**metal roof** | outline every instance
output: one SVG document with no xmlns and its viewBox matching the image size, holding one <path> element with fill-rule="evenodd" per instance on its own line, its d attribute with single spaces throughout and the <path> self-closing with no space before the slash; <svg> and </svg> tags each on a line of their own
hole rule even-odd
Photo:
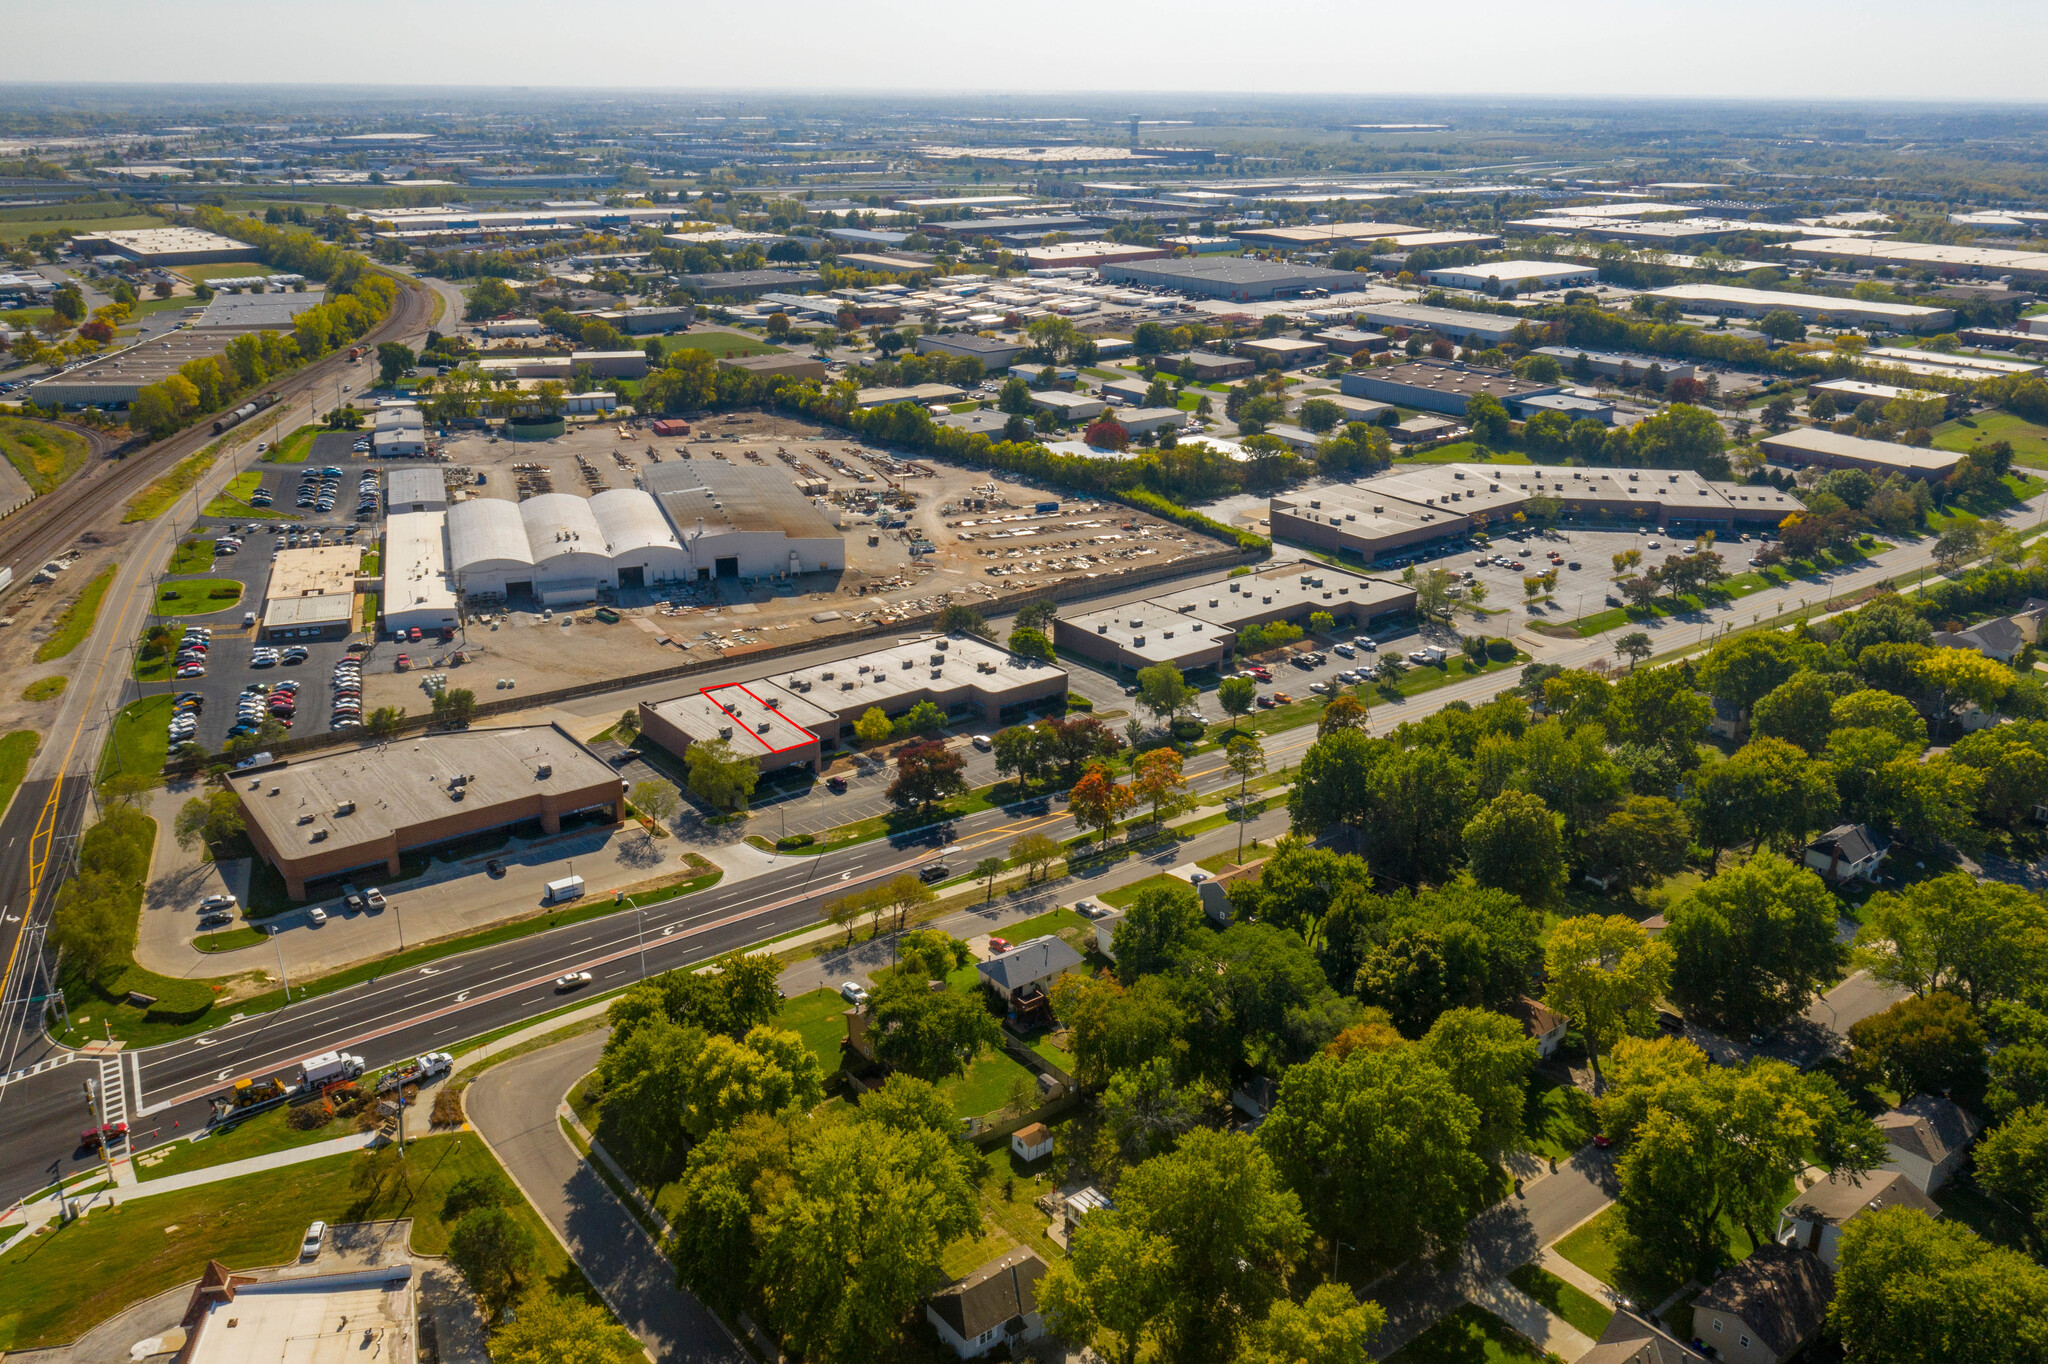
<svg viewBox="0 0 2048 1364">
<path fill-rule="evenodd" d="M 680 540 L 693 538 L 700 518 L 705 536 L 731 532 L 778 532 L 790 538 L 843 540 L 842 532 L 780 470 L 733 465 L 711 460 L 692 459 L 649 466 L 640 473 L 642 484 L 659 503 Z"/>
<path fill-rule="evenodd" d="M 502 499 L 477 498 L 452 505 L 447 515 L 450 567 L 461 575 L 486 564 L 534 564 L 519 505 Z"/>
<path fill-rule="evenodd" d="M 597 492 L 587 501 L 609 552 L 613 556 L 650 548 L 664 548 L 681 553 L 681 546 L 652 495 L 639 489 L 622 488 Z"/>
<path fill-rule="evenodd" d="M 567 493 L 548 493 L 519 503 L 517 509 L 524 528 L 531 560 L 539 568 L 568 556 L 581 554 L 609 559 L 607 540 L 587 499 Z"/>
</svg>

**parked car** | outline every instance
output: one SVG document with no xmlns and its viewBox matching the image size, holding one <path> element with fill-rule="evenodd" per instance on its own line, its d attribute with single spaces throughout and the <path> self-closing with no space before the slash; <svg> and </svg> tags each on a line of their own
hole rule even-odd
<svg viewBox="0 0 2048 1364">
<path fill-rule="evenodd" d="M 849 980 L 842 983 L 838 990 L 848 1002 L 858 1006 L 863 1005 L 867 1002 L 869 995 L 867 990 L 857 982 Z"/>
<path fill-rule="evenodd" d="M 299 1254 L 301 1259 L 317 1256 L 326 1232 L 326 1223 L 317 1220 L 311 1223 L 302 1240 Z"/>
<path fill-rule="evenodd" d="M 308 917 L 310 922 L 315 925 L 323 925 L 329 917 L 323 908 L 315 906 L 308 911 Z"/>
</svg>

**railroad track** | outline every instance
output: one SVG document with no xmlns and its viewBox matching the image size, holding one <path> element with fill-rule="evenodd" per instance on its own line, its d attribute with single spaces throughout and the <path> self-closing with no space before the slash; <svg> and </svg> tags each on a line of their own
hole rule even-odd
<svg viewBox="0 0 2048 1364">
<path fill-rule="evenodd" d="M 121 459 L 107 458 L 105 437 L 96 436 L 94 457 L 87 467 L 48 494 L 36 498 L 0 524 L 0 562 L 16 569 L 13 581 L 0 597 L 19 591 L 38 566 L 70 546 L 83 534 L 116 526 L 128 502 L 141 489 L 214 439 L 209 419 Z M 429 288 L 402 276 L 402 286 L 390 314 L 358 342 L 372 355 L 378 343 L 425 332 L 435 297 Z M 274 393 L 287 405 L 332 382 L 337 371 L 348 367 L 345 351 L 340 350 L 250 394 Z"/>
</svg>

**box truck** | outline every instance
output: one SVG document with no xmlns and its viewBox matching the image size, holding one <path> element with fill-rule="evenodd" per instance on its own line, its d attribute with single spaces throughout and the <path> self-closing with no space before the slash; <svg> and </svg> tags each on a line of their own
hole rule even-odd
<svg viewBox="0 0 2048 1364">
<path fill-rule="evenodd" d="M 336 1081 L 353 1079 L 362 1074 L 365 1064 L 361 1057 L 336 1051 L 304 1059 L 301 1063 L 303 1085 L 309 1088 L 322 1086 Z"/>
<path fill-rule="evenodd" d="M 582 896 L 585 891 L 584 879 L 579 876 L 571 876 L 547 882 L 545 901 L 550 904 L 559 903 Z"/>
</svg>

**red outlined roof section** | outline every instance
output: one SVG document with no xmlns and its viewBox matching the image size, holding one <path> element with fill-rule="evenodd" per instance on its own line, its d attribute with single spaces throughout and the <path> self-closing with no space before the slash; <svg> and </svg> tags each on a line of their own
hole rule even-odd
<svg viewBox="0 0 2048 1364">
<path fill-rule="evenodd" d="M 744 731 L 771 754 L 779 754 L 817 742 L 817 736 L 785 715 L 777 706 L 771 706 L 743 684 L 736 683 L 699 689 L 699 693 L 734 719 Z M 745 702 L 718 696 L 722 693 L 738 692 L 746 698 Z"/>
</svg>

